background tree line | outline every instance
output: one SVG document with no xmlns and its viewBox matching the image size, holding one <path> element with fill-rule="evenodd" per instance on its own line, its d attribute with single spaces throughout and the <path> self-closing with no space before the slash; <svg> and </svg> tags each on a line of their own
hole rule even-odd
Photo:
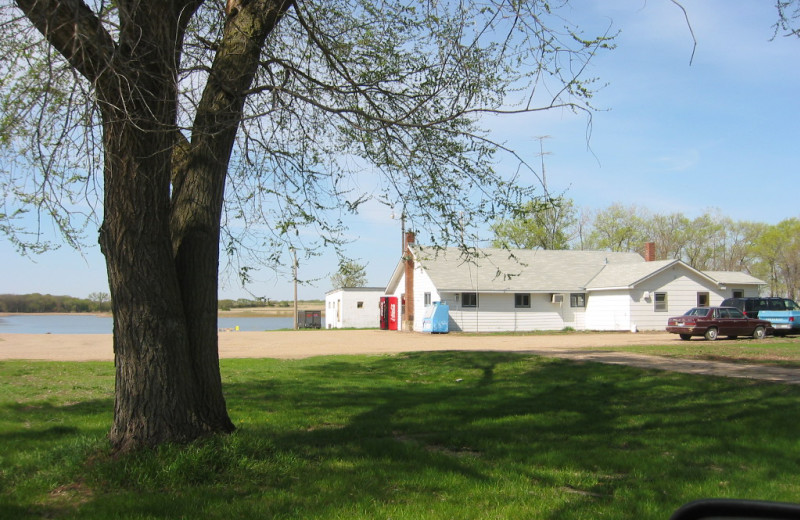
<svg viewBox="0 0 800 520">
<path fill-rule="evenodd" d="M 85 299 L 68 296 L 33 293 L 21 295 L 11 294 L 0 294 L 0 312 L 19 313 L 73 313 L 96 312 L 111 312 L 111 303 L 108 293 L 92 293 Z"/>
<path fill-rule="evenodd" d="M 766 291 L 772 296 L 784 296 L 795 299 L 800 292 L 800 219 L 788 218 L 774 225 L 759 222 L 737 221 L 714 210 L 708 210 L 696 218 L 690 218 L 682 213 L 658 214 L 634 205 L 614 204 L 607 208 L 594 211 L 577 208 L 571 199 L 560 196 L 548 199 L 533 201 L 511 219 L 499 221 L 492 226 L 494 247 L 595 250 L 605 250 L 617 252 L 643 252 L 643 243 L 654 242 L 656 246 L 656 260 L 679 259 L 696 269 L 704 271 L 742 271 L 764 280 L 768 285 Z"/>
</svg>

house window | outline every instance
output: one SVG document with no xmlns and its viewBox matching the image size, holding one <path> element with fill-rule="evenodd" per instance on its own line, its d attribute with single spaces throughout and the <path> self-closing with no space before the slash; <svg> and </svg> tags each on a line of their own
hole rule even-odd
<svg viewBox="0 0 800 520">
<path fill-rule="evenodd" d="M 530 308 L 530 294 L 526 293 L 515 293 L 515 308 Z"/>
<path fill-rule="evenodd" d="M 424 295 L 424 306 L 427 307 L 431 305 L 431 293 L 429 292 L 425 292 Z"/>
<path fill-rule="evenodd" d="M 654 294 L 654 312 L 667 312 L 668 308 L 668 304 L 667 293 L 660 293 L 658 292 Z"/>
<path fill-rule="evenodd" d="M 709 305 L 709 293 L 707 292 L 698 292 L 697 295 L 697 307 L 708 307 Z"/>
<path fill-rule="evenodd" d="M 580 307 L 581 308 L 585 307 L 585 293 L 570 293 L 570 307 L 576 308 Z"/>
<path fill-rule="evenodd" d="M 363 303 L 365 302 L 361 301 L 357 301 L 357 307 L 358 309 L 362 309 L 363 307 Z"/>
<path fill-rule="evenodd" d="M 733 290 L 732 297 L 735 298 L 743 298 L 744 296 L 744 291 L 742 290 Z"/>
<path fill-rule="evenodd" d="M 461 294 L 461 304 L 462 308 L 471 307 L 478 307 L 478 300 L 477 293 L 471 292 L 465 292 Z"/>
</svg>

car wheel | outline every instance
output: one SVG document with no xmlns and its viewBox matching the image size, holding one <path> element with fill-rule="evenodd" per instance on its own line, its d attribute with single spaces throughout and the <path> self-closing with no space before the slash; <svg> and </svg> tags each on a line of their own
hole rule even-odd
<svg viewBox="0 0 800 520">
<path fill-rule="evenodd" d="M 718 332 L 716 328 L 709 328 L 706 332 L 704 336 L 706 340 L 712 341 L 716 340 L 718 336 Z"/>
<path fill-rule="evenodd" d="M 761 326 L 757 326 L 759 327 L 756 327 L 752 335 L 753 339 L 759 340 L 764 339 L 765 335 L 765 328 Z"/>
<path fill-rule="evenodd" d="M 691 339 L 691 335 L 689 334 L 681 334 L 679 335 L 681 340 L 689 340 Z"/>
</svg>

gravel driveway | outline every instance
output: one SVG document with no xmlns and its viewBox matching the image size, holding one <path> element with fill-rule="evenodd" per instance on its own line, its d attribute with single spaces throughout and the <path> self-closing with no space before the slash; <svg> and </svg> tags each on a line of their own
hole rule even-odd
<svg viewBox="0 0 800 520">
<path fill-rule="evenodd" d="M 630 345 L 661 345 L 681 341 L 676 336 L 661 332 L 572 333 L 568 334 L 502 335 L 427 334 L 377 330 L 324 330 L 318 331 L 223 332 L 219 335 L 220 358 L 263 358 L 296 359 L 314 356 L 345 354 L 390 354 L 409 351 L 471 350 L 476 351 L 515 351 L 581 361 L 625 365 L 697 374 L 745 378 L 790 384 L 800 384 L 800 370 L 747 364 L 677 359 L 629 353 L 595 350 L 599 347 Z M 0 334 L 0 359 L 60 360 L 65 361 L 113 360 L 112 335 Z"/>
</svg>

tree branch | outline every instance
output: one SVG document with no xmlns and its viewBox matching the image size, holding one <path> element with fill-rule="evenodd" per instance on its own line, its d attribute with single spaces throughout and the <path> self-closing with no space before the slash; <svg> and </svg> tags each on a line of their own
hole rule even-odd
<svg viewBox="0 0 800 520">
<path fill-rule="evenodd" d="M 116 46 L 112 37 L 103 27 L 101 21 L 89 7 L 81 0 L 15 0 L 17 5 L 25 14 L 39 31 L 69 62 L 76 70 L 93 84 L 97 83 L 101 76 L 110 66 Z"/>
</svg>

